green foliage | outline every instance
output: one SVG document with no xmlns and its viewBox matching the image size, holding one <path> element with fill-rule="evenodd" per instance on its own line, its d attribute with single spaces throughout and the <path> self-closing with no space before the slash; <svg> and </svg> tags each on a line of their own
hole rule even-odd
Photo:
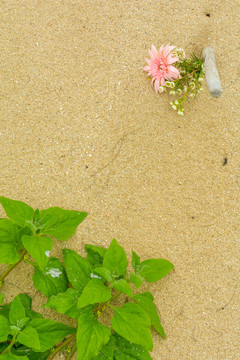
<svg viewBox="0 0 240 360">
<path fill-rule="evenodd" d="M 102 303 L 110 299 L 111 297 L 111 290 L 107 287 L 104 285 L 100 279 L 91 279 L 87 284 L 83 290 L 83 291 L 78 300 L 78 308 L 82 308 L 88 305 L 98 303 Z"/>
<path fill-rule="evenodd" d="M 116 333 L 114 333 L 113 336 L 115 340 L 115 345 L 114 360 L 133 360 L 131 359 L 138 360 L 151 360 L 151 357 L 148 352 L 143 346 L 135 344 L 131 342 L 130 342 Z"/>
<path fill-rule="evenodd" d="M 38 318 L 40 319 L 34 319 L 28 324 L 34 329 L 35 329 L 39 337 L 40 344 L 40 348 L 41 349 L 32 347 L 34 351 L 44 352 L 45 351 L 51 348 L 57 343 L 67 336 L 72 334 L 76 332 L 76 328 L 71 327 L 61 323 L 48 319 L 42 319 Z"/>
<path fill-rule="evenodd" d="M 45 353 L 45 360 L 49 353 L 47 350 L 51 349 L 55 344 L 62 340 L 67 336 L 75 333 L 77 329 L 49 319 L 43 319 L 41 314 L 38 314 L 31 310 L 31 298 L 25 294 L 21 294 L 16 296 L 11 303 L 6 305 L 4 305 L 11 309 L 3 315 L 0 315 L 0 347 L 3 351 L 0 355 L 0 359 L 10 358 L 18 358 L 20 354 L 22 360 L 25 354 L 27 359 L 37 360 L 41 358 L 40 353 Z M 9 342 L 8 346 L 2 346 L 5 342 Z M 31 356 L 27 356 L 31 353 Z"/>
<path fill-rule="evenodd" d="M 153 302 L 154 298 L 153 296 L 150 292 L 147 292 L 136 295 L 134 295 L 133 298 L 139 305 L 147 314 L 151 322 L 151 325 L 154 327 L 156 331 L 158 331 L 163 338 L 166 338 L 166 336 L 162 326 L 158 315 L 157 310 Z"/>
<path fill-rule="evenodd" d="M 40 233 L 43 234 L 53 236 L 59 240 L 64 241 L 70 238 L 74 234 L 77 227 L 85 218 L 88 213 L 69 210 L 65 210 L 58 207 L 53 207 L 48 209 L 40 211 L 39 216 L 40 217 L 39 222 Z"/>
<path fill-rule="evenodd" d="M 94 356 L 98 355 L 98 354 L 101 349 L 108 341 L 111 334 L 111 330 L 106 326 L 102 325 L 95 317 L 91 311 L 89 311 L 80 315 L 78 322 L 77 340 L 78 352 L 78 360 L 91 360 Z"/>
<path fill-rule="evenodd" d="M 10 199 L 4 197 L 0 197 L 0 203 L 3 207 L 9 219 L 1 219 L 0 224 L 0 263 L 13 264 L 17 262 L 20 258 L 20 251 L 24 249 L 29 253 L 40 267 L 43 268 L 47 265 L 48 259 L 47 253 L 52 249 L 52 239 L 51 239 L 45 235 L 52 236 L 62 241 L 64 241 L 71 237 L 75 232 L 78 225 L 84 220 L 88 213 L 69 210 L 67 210 L 55 207 L 40 211 L 37 209 L 36 211 L 23 202 Z"/>
<path fill-rule="evenodd" d="M 163 277 L 167 275 L 173 268 L 173 264 L 167 260 L 163 259 L 150 259 L 144 261 L 140 263 L 140 269 L 137 273 L 144 278 L 147 282 L 154 282 L 159 280 Z"/>
<path fill-rule="evenodd" d="M 117 277 L 121 275 L 125 275 L 128 264 L 126 254 L 124 250 L 118 243 L 114 238 L 104 256 L 103 261 L 103 266 L 108 269 L 111 273 L 113 277 Z"/>
<path fill-rule="evenodd" d="M 50 257 L 47 265 L 42 271 L 36 264 L 35 267 L 33 277 L 33 283 L 36 289 L 43 293 L 45 296 L 49 297 L 53 295 L 57 295 L 59 293 L 66 291 L 68 286 L 68 279 L 64 268 L 61 262 L 56 258 Z"/>
<path fill-rule="evenodd" d="M 19 250 L 23 249 L 23 246 L 19 240 L 18 234 L 19 228 L 18 226 L 9 219 L 2 219 L 0 222 L 0 262 L 3 263 L 8 264 L 12 264 L 16 262 L 20 259 Z"/>
<path fill-rule="evenodd" d="M 83 258 L 74 251 L 69 249 L 66 249 L 62 250 L 64 257 L 64 262 L 67 275 L 69 280 L 74 288 L 76 288 L 79 292 L 83 292 L 82 291 L 88 282 L 91 278 L 90 275 L 92 270 L 91 266 L 86 259 Z"/>
<path fill-rule="evenodd" d="M 72 318 L 78 318 L 80 314 L 80 310 L 77 307 L 78 299 L 80 295 L 80 293 L 76 290 L 72 288 L 68 288 L 66 292 L 60 293 L 56 295 L 51 296 L 47 303 L 44 306 L 44 307 L 53 309 L 57 311 L 59 313 L 64 314 Z"/>
<path fill-rule="evenodd" d="M 151 323 L 149 318 L 145 311 L 138 305 L 133 303 L 126 303 L 120 308 L 114 308 L 115 313 L 112 319 L 112 326 L 115 331 L 123 337 L 127 339 L 127 340 L 136 344 L 141 344 L 148 350 L 152 351 L 153 347 L 153 344 L 150 329 Z"/>
<path fill-rule="evenodd" d="M 47 237 L 43 237 L 35 235 L 26 235 L 22 236 L 22 242 L 25 248 L 31 256 L 34 259 L 41 269 L 45 268 L 47 266 L 49 258 L 48 255 L 50 251 L 52 248 L 53 242 L 51 238 Z"/>
<path fill-rule="evenodd" d="M 166 337 L 154 301 L 153 295 L 149 292 L 142 293 L 138 290 L 144 281 L 151 282 L 157 281 L 168 274 L 173 268 L 172 263 L 164 259 L 150 259 L 141 261 L 140 257 L 132 250 L 132 269 L 128 271 L 127 255 L 115 238 L 107 249 L 89 244 L 85 245 L 86 257 L 82 257 L 76 251 L 69 249 L 63 249 L 64 265 L 59 259 L 49 256 L 53 243 L 51 236 L 63 241 L 72 236 L 80 222 L 85 218 L 86 214 L 75 211 L 65 210 L 55 207 L 40 211 L 36 210 L 21 202 L 0 197 L 0 201 L 10 219 L 0 220 L 0 262 L 10 264 L 7 270 L 0 279 L 1 282 L 11 269 L 15 267 L 20 261 L 25 261 L 34 266 L 33 283 L 36 289 L 44 294 L 48 299 L 44 307 L 53 309 L 59 313 L 78 320 L 78 324 L 76 328 L 48 319 L 44 319 L 41 314 L 34 312 L 31 308 L 31 298 L 25 294 L 21 294 L 15 297 L 12 302 L 0 306 L 0 360 L 45 360 L 65 347 L 71 340 L 76 342 L 70 357 L 77 346 L 79 360 L 151 360 L 149 353 L 153 348 L 151 325 L 164 338 Z M 105 311 L 112 317 L 108 326 L 103 325 L 100 318 Z M 35 262 L 27 260 L 29 254 Z M 2 294 L 0 294 L 0 305 L 3 300 Z"/>
</svg>

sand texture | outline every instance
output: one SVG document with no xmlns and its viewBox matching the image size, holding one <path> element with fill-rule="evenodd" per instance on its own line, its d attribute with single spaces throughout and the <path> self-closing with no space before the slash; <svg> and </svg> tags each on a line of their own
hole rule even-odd
<svg viewBox="0 0 240 360">
<path fill-rule="evenodd" d="M 143 258 L 166 258 L 175 264 L 175 270 L 157 283 L 143 285 L 144 289 L 153 292 L 167 337 L 164 341 L 153 331 L 154 345 L 153 360 L 240 360 L 239 270 L 240 206 L 240 145 L 239 106 L 240 5 L 238 0 L 214 1 L 133 0 L 129 1 L 99 0 L 2 0 L 0 5 L 1 79 L 0 96 L 1 104 L 0 138 L 1 142 L 0 181 L 1 195 L 26 202 L 33 207 L 42 209 L 55 206 L 88 212 L 88 216 L 79 227 L 73 238 L 65 243 L 55 242 L 53 255 L 60 255 L 61 247 L 69 247 L 83 254 L 84 244 L 108 245 L 114 236 L 126 250 L 129 260 L 133 249 Z M 169 43 L 184 48 L 189 56 L 193 50 L 197 55 L 207 46 L 213 46 L 224 95 L 217 99 L 212 98 L 204 82 L 204 93 L 185 107 L 186 116 L 182 117 L 171 109 L 168 95 L 156 94 L 142 69 L 150 46 L 154 44 L 158 48 Z M 34 309 L 40 309 L 46 298 L 36 294 L 31 278 L 32 268 L 24 263 L 11 273 L 2 289 L 6 302 L 24 290 L 34 298 Z M 60 320 L 64 317 L 44 309 L 44 314 Z M 2 207 L 0 215 L 5 216 Z"/>
</svg>

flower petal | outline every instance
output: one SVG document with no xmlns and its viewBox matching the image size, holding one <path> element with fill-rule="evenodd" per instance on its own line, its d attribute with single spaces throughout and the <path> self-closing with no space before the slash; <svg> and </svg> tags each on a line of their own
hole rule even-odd
<svg viewBox="0 0 240 360">
<path fill-rule="evenodd" d="M 158 92 L 159 88 L 159 79 L 157 79 L 154 84 L 154 88 L 156 93 Z"/>
<path fill-rule="evenodd" d="M 143 69 L 143 71 L 149 71 L 151 69 L 149 65 L 146 65 Z"/>
<path fill-rule="evenodd" d="M 158 54 L 158 53 L 154 45 L 152 45 L 151 50 L 151 51 L 153 54 L 155 58 Z"/>
<path fill-rule="evenodd" d="M 166 57 L 168 56 L 171 51 L 176 47 L 174 46 L 166 46 L 163 50 L 163 56 Z"/>
<path fill-rule="evenodd" d="M 171 64 L 178 61 L 179 59 L 180 58 L 174 57 L 172 57 L 171 54 L 167 57 L 167 64 Z"/>
</svg>

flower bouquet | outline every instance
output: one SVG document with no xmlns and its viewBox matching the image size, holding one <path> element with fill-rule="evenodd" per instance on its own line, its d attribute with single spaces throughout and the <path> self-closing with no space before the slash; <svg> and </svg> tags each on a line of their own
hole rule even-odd
<svg viewBox="0 0 240 360">
<path fill-rule="evenodd" d="M 177 48 L 174 46 L 161 46 L 159 53 L 153 44 L 149 51 L 150 59 L 146 58 L 147 65 L 142 69 L 148 73 L 148 76 L 152 78 L 152 84 L 156 93 L 160 93 L 168 91 L 169 94 L 177 96 L 177 100 L 169 102 L 174 110 L 177 110 L 179 115 L 184 115 L 184 108 L 186 101 L 189 97 L 196 97 L 199 92 L 203 91 L 201 83 L 204 78 L 204 59 L 200 57 L 199 58 L 193 53 L 190 58 L 186 58 L 185 51 L 181 48 Z"/>
</svg>

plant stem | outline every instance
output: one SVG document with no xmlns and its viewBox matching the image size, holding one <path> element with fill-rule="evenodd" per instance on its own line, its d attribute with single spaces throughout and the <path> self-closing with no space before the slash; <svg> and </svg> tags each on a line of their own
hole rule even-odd
<svg viewBox="0 0 240 360">
<path fill-rule="evenodd" d="M 104 306 L 108 306 L 110 302 L 111 302 L 123 293 L 120 292 L 118 293 L 111 297 L 112 298 L 107 301 L 101 304 L 99 307 L 94 310 L 94 313 L 96 313 L 100 311 L 100 313 L 103 307 L 104 309 Z"/>
<path fill-rule="evenodd" d="M 21 255 L 20 259 L 15 263 L 11 265 L 10 264 L 7 270 L 6 270 L 0 278 L 0 286 L 1 288 L 1 283 L 13 268 L 14 268 L 23 260 L 25 255 L 26 255 L 27 251 L 25 250 L 24 250 Z"/>
<path fill-rule="evenodd" d="M 52 352 L 51 353 L 48 357 L 47 360 L 49 360 L 53 359 L 54 356 L 64 347 L 70 342 L 73 340 L 76 335 L 76 333 L 73 334 L 60 345 Z"/>
<path fill-rule="evenodd" d="M 17 332 L 13 337 L 9 345 L 0 355 L 4 355 L 4 354 L 8 353 L 14 344 L 16 340 L 16 338 L 18 334 Z"/>
<path fill-rule="evenodd" d="M 66 360 L 70 360 L 74 354 L 77 348 L 77 347 L 76 343 L 75 343 L 71 350 L 71 352 L 67 355 Z"/>
</svg>

